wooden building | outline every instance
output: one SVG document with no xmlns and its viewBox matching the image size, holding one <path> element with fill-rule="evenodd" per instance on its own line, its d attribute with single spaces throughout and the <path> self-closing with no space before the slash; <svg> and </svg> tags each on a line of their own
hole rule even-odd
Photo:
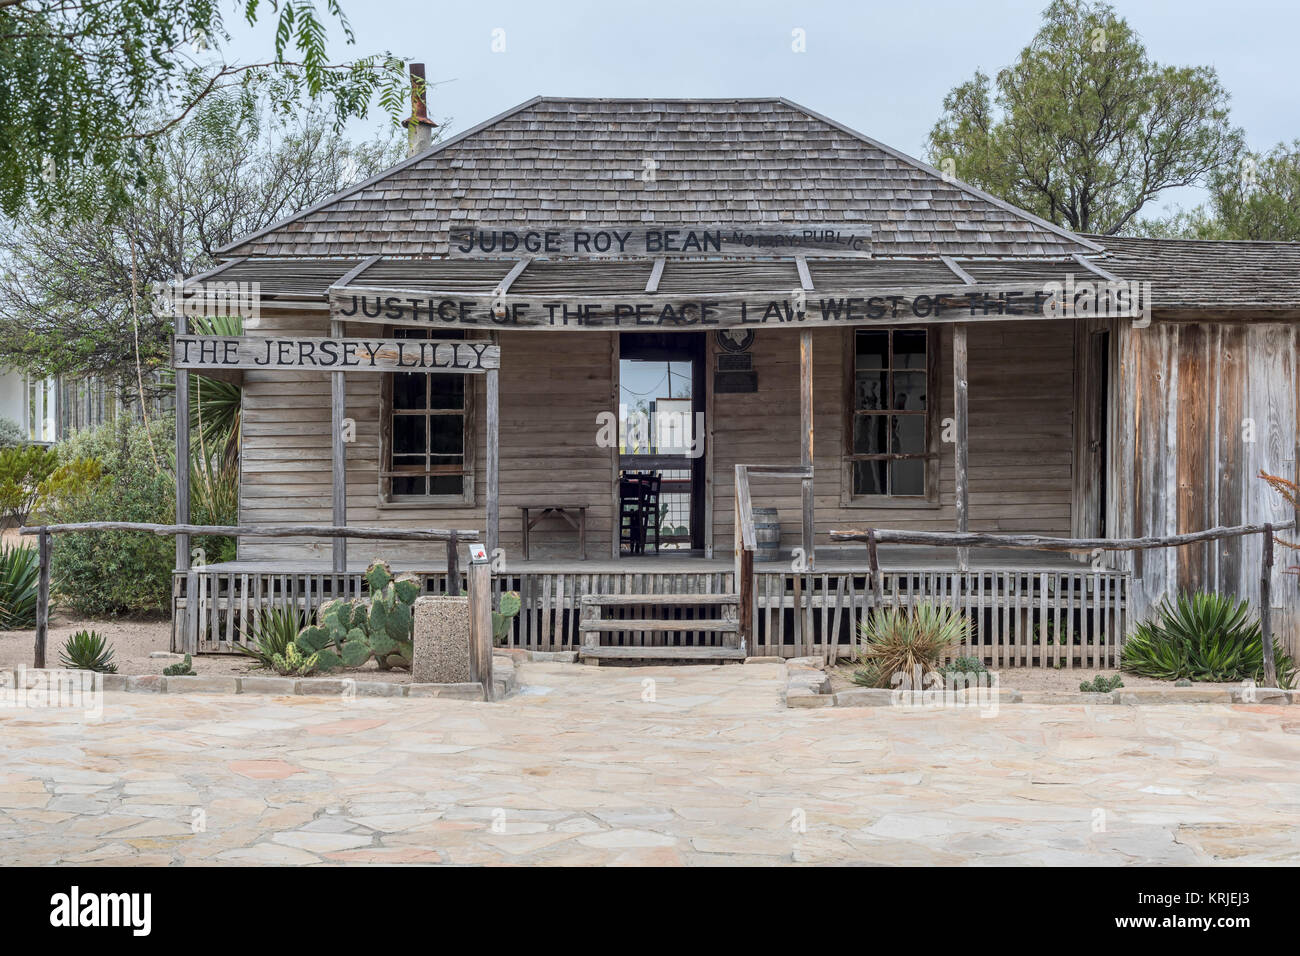
<svg viewBox="0 0 1300 956">
<path fill-rule="evenodd" d="M 1296 475 L 1300 248 L 1278 243 L 1187 243 L 1073 235 L 788 100 L 633 100 L 536 98 L 412 156 L 388 171 L 228 247 L 222 266 L 185 284 L 192 296 L 222 284 L 253 283 L 258 307 L 239 349 L 177 336 L 178 367 L 243 381 L 240 522 L 479 528 L 497 555 L 497 586 L 522 592 L 516 644 L 550 651 L 577 646 L 582 595 L 654 594 L 674 629 L 605 632 L 606 643 L 663 648 L 715 646 L 729 639 L 701 625 L 711 596 L 737 591 L 737 521 L 774 507 L 781 553 L 757 556 L 744 652 L 790 656 L 847 646 L 872 599 L 864 546 L 832 544 L 830 531 L 866 528 L 1030 532 L 1067 537 L 1163 534 L 1292 516 L 1256 474 Z M 1124 631 L 1165 595 L 1200 587 L 1250 594 L 1258 572 L 1258 538 L 1228 544 L 1087 559 L 1037 552 L 881 547 L 884 592 L 894 601 L 951 600 L 975 620 L 979 652 L 992 664 L 1113 665 Z M 177 568 L 176 604 L 206 650 L 229 649 L 251 607 L 276 599 L 311 607 L 350 586 L 375 555 L 424 574 L 431 591 L 447 587 L 444 557 L 412 543 L 247 538 L 232 564 Z M 1274 587 L 1278 632 L 1296 637 L 1296 579 L 1281 572 Z"/>
</svg>

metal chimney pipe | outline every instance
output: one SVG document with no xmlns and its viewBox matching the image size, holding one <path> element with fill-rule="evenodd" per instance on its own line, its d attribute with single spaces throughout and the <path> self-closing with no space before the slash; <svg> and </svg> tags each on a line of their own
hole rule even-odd
<svg viewBox="0 0 1300 956">
<path fill-rule="evenodd" d="M 408 130 L 408 158 L 429 150 L 432 144 L 432 132 L 436 125 L 427 116 L 425 67 L 424 63 L 411 63 L 409 69 L 411 82 L 412 114 L 407 122 Z"/>
</svg>

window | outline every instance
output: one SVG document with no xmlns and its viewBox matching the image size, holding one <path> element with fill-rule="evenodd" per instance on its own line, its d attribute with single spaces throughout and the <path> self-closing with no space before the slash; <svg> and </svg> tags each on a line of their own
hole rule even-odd
<svg viewBox="0 0 1300 956">
<path fill-rule="evenodd" d="M 469 376 L 457 374 L 389 373 L 385 376 L 386 438 L 385 500 L 457 503 L 473 503 L 472 387 Z M 396 339 L 459 338 L 464 334 L 441 331 L 435 336 L 425 329 L 394 329 L 392 335 Z"/>
<path fill-rule="evenodd" d="M 933 484 L 935 464 L 930 456 L 930 418 L 928 412 L 928 395 L 932 377 L 930 332 L 916 329 L 853 329 L 852 402 L 847 455 L 852 498 L 929 498 Z"/>
</svg>

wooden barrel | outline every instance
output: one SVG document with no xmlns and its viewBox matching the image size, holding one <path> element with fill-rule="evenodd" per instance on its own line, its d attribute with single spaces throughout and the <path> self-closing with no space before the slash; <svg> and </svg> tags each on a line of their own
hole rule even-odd
<svg viewBox="0 0 1300 956">
<path fill-rule="evenodd" d="M 756 540 L 755 561 L 775 561 L 779 559 L 779 551 L 781 538 L 778 513 L 777 508 L 760 508 L 756 507 L 752 509 Z"/>
</svg>

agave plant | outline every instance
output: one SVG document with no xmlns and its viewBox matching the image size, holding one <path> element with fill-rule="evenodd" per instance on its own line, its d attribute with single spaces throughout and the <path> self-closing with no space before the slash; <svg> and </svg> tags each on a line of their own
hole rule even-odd
<svg viewBox="0 0 1300 956">
<path fill-rule="evenodd" d="M 61 664 L 67 668 L 91 670 L 102 673 L 116 673 L 117 667 L 113 662 L 114 652 L 104 637 L 97 632 L 82 630 L 68 637 L 60 654 Z"/>
<path fill-rule="evenodd" d="M 930 604 L 920 604 L 911 610 L 889 607 L 879 609 L 860 625 L 860 641 L 857 653 L 857 666 L 851 678 L 857 683 L 873 687 L 891 686 L 894 675 L 926 674 L 936 669 L 946 654 L 953 646 L 966 640 L 970 632 L 970 622 L 950 607 Z"/>
<path fill-rule="evenodd" d="M 39 569 L 38 557 L 35 549 L 28 545 L 5 547 L 0 553 L 0 630 L 24 629 L 35 626 Z"/>
<path fill-rule="evenodd" d="M 1160 605 L 1156 619 L 1140 623 L 1124 645 L 1121 658 L 1121 669 L 1139 675 L 1168 680 L 1188 679 L 1193 681 L 1226 682 L 1263 678 L 1263 643 L 1258 619 L 1247 601 L 1215 593 L 1200 592 L 1192 595 L 1180 595 L 1176 602 L 1166 601 Z M 1290 688 L 1294 680 L 1295 664 L 1283 646 L 1274 638 L 1274 659 L 1279 685 Z"/>
<path fill-rule="evenodd" d="M 258 617 L 249 639 L 243 643 L 236 645 L 239 652 L 256 660 L 261 667 L 272 669 L 277 655 L 283 658 L 289 645 L 293 644 L 299 632 L 306 624 L 305 616 L 299 610 L 282 607 L 275 607 L 261 613 Z"/>
</svg>

